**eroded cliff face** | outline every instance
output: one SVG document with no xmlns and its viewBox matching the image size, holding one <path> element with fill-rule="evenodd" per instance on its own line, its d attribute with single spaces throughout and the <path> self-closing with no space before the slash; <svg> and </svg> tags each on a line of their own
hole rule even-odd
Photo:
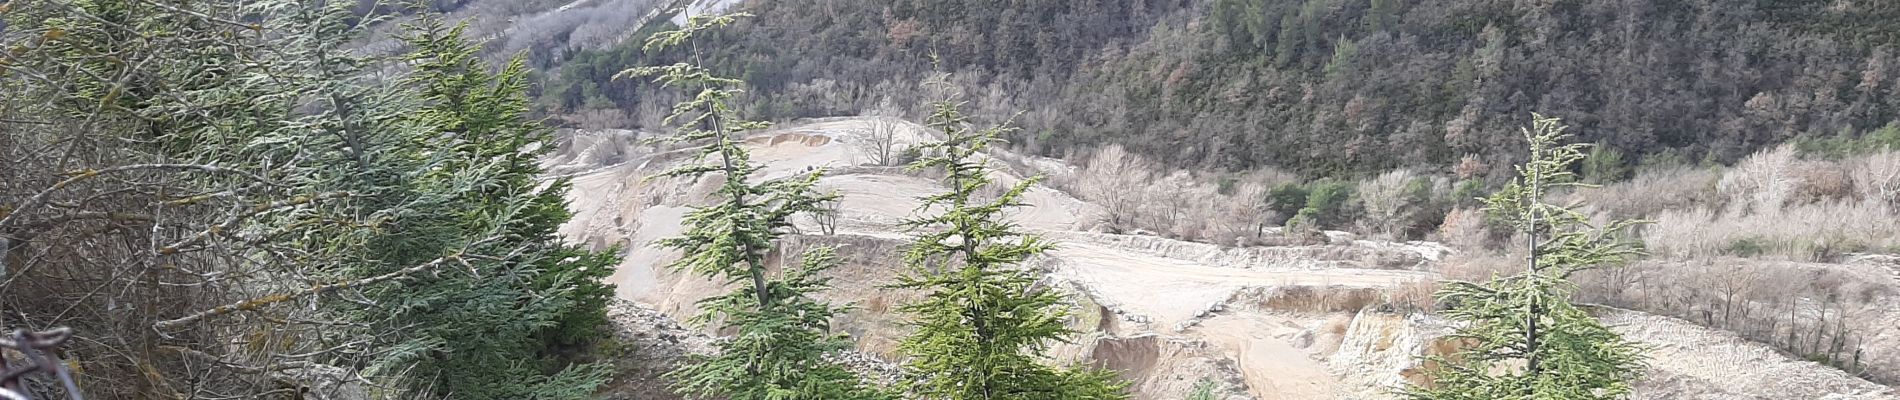
<svg viewBox="0 0 1900 400">
<path fill-rule="evenodd" d="M 1410 385 L 1425 385 L 1431 383 L 1422 375 L 1434 366 L 1421 357 L 1431 355 L 1447 355 L 1457 351 L 1458 343 L 1444 336 L 1452 330 L 1443 321 L 1420 314 L 1406 315 L 1376 312 L 1369 309 L 1353 315 L 1341 338 L 1337 350 L 1329 357 L 1328 366 L 1347 378 L 1352 385 L 1363 388 L 1395 388 Z M 1362 390 L 1362 398 L 1383 398 L 1391 396 L 1381 390 Z"/>
</svg>

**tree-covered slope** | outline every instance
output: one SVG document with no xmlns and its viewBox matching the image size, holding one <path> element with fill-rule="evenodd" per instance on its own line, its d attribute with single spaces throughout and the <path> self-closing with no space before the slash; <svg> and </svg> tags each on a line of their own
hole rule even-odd
<svg viewBox="0 0 1900 400">
<path fill-rule="evenodd" d="M 1005 110 L 1023 109 L 1016 145 L 1049 155 L 1113 141 L 1179 166 L 1236 168 L 1279 166 L 1314 174 L 1373 171 L 1400 166 L 1497 170 L 1513 161 L 1511 146 L 1531 109 L 1566 118 L 1589 140 L 1636 153 L 1626 161 L 1733 161 L 1761 147 L 1803 136 L 1859 135 L 1900 119 L 1900 63 L 1891 47 L 1900 39 L 1900 5 L 1887 1 L 1547 0 L 1023 0 L 999 4 L 978 1 L 756 0 L 740 8 L 760 18 L 723 35 L 707 57 L 753 84 L 752 109 L 777 118 L 858 113 L 892 97 L 896 104 L 914 104 L 915 82 L 934 67 L 957 72 L 980 114 L 1013 115 Z M 620 108 L 637 125 L 651 84 L 608 80 L 611 71 L 671 56 L 627 47 L 579 55 L 556 71 L 543 90 L 544 106 L 557 113 Z"/>
</svg>

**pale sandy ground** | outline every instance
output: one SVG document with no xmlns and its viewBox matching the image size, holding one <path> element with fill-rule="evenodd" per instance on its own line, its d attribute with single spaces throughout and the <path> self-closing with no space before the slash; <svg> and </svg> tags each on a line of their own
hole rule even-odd
<svg viewBox="0 0 1900 400">
<path fill-rule="evenodd" d="M 1340 342 L 1367 342 L 1318 333 L 1331 345 L 1314 345 L 1315 329 L 1324 320 L 1352 320 L 1350 315 L 1321 315 L 1228 309 L 1220 305 L 1244 289 L 1302 286 L 1325 288 L 1380 288 L 1435 276 L 1430 267 L 1443 246 L 1360 241 L 1310 248 L 1222 249 L 1216 246 L 1154 238 L 1081 232 L 1097 208 L 1059 191 L 1039 186 L 1026 199 L 1033 206 L 1015 213 L 1026 228 L 1064 240 L 1046 262 L 1053 282 L 1075 287 L 1105 309 L 1101 330 L 1089 334 L 1094 347 L 1062 350 L 1130 369 L 1140 399 L 1178 399 L 1199 375 L 1245 388 L 1236 398 L 1283 399 L 1381 398 L 1388 391 L 1341 382 L 1398 382 L 1399 367 L 1347 365 L 1327 361 Z M 692 313 L 691 302 L 719 290 L 720 285 L 666 271 L 659 267 L 677 255 L 647 247 L 653 240 L 679 233 L 679 219 L 710 190 L 710 183 L 642 179 L 679 159 L 647 149 L 604 152 L 598 146 L 613 134 L 577 135 L 550 167 L 575 174 L 571 199 L 578 215 L 561 233 L 573 240 L 599 247 L 623 245 L 629 256 L 611 278 L 622 296 L 679 317 Z M 1707 339 L 1721 335 L 1684 323 L 1652 322 L 1646 314 L 1612 318 L 1630 336 L 1662 348 L 1654 375 L 1691 382 L 1666 387 L 1714 387 L 1729 393 L 1767 393 L 1787 399 L 1861 399 L 1840 395 L 1877 396 L 1886 388 L 1771 352 L 1748 350 L 1740 360 L 1735 352 L 1698 350 L 1749 344 Z M 840 233 L 859 243 L 888 247 L 905 237 L 894 224 L 917 211 L 917 198 L 942 190 L 936 181 L 891 170 L 854 170 L 822 179 L 820 187 L 843 194 Z M 765 178 L 783 177 L 810 168 L 846 168 L 866 159 L 854 145 L 868 128 L 864 119 L 846 118 L 820 121 L 756 134 L 748 140 L 755 159 L 769 164 Z M 887 355 L 892 318 L 880 315 L 903 296 L 884 296 L 877 288 L 894 270 L 877 266 L 850 268 L 834 297 L 872 309 L 855 314 L 843 329 L 860 337 L 867 353 Z M 1373 269 L 1368 255 L 1419 259 L 1416 268 Z M 1398 340 L 1429 344 L 1430 338 L 1379 338 L 1372 351 L 1414 351 L 1383 344 Z M 1781 369 L 1720 368 L 1738 361 L 1771 363 Z M 1352 358 L 1374 357 L 1404 364 L 1411 353 L 1370 356 L 1359 350 Z M 908 124 L 900 143 L 921 142 L 924 132 Z M 1786 375 L 1807 380 L 1791 388 L 1769 378 Z M 598 165 L 610 153 L 626 161 L 616 165 Z M 1412 332 L 1390 326 L 1365 331 Z M 998 180 L 1013 181 L 1021 178 L 1012 174 Z"/>
</svg>

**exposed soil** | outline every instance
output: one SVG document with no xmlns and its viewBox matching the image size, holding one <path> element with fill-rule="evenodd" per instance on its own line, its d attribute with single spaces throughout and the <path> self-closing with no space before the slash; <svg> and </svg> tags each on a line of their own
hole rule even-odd
<svg viewBox="0 0 1900 400">
<path fill-rule="evenodd" d="M 1030 206 L 1013 215 L 1026 229 L 1058 240 L 1061 246 L 1036 264 L 1046 270 L 1051 284 L 1071 294 L 1078 314 L 1071 326 L 1086 333 L 1074 343 L 1056 345 L 1057 363 L 1086 363 L 1118 370 L 1133 382 L 1137 399 L 1179 399 L 1201 380 L 1217 381 L 1230 399 L 1389 399 L 1391 389 L 1417 373 L 1415 356 L 1445 346 L 1436 338 L 1445 331 L 1427 318 L 1309 308 L 1295 309 L 1248 297 L 1282 289 L 1355 294 L 1312 298 L 1377 301 L 1387 289 L 1436 277 L 1435 262 L 1449 250 L 1432 243 L 1395 243 L 1346 239 L 1323 245 L 1233 248 L 1148 236 L 1095 233 L 1084 230 L 1099 208 L 1059 191 L 1038 186 L 1025 197 Z M 865 119 L 842 117 L 759 133 L 746 140 L 755 160 L 769 164 L 763 179 L 779 178 L 818 167 L 843 172 L 823 177 L 819 187 L 843 194 L 836 235 L 811 235 L 822 230 L 805 220 L 789 251 L 817 244 L 840 246 L 848 265 L 832 271 L 837 288 L 824 295 L 831 301 L 855 303 L 860 309 L 840 318 L 838 329 L 853 335 L 863 352 L 897 362 L 893 345 L 904 331 L 891 309 L 915 295 L 879 288 L 897 273 L 896 254 L 906 236 L 896 224 L 918 212 L 919 198 L 943 190 L 937 181 L 894 168 L 856 166 L 868 157 L 858 148 L 870 126 Z M 656 239 L 679 233 L 679 219 L 709 191 L 711 183 L 646 178 L 680 159 L 652 149 L 603 149 L 595 144 L 623 145 L 624 141 L 597 139 L 558 151 L 550 166 L 575 176 L 571 198 L 577 216 L 561 233 L 575 241 L 599 247 L 621 244 L 629 255 L 612 278 L 620 297 L 680 318 L 692 314 L 692 301 L 723 290 L 720 284 L 671 272 L 662 267 L 676 255 L 647 246 Z M 1606 318 L 1630 337 L 1659 346 L 1651 378 L 1644 386 L 1646 398 L 1694 398 L 1858 399 L 1892 395 L 1891 390 L 1814 364 L 1796 360 L 1690 324 L 1625 311 Z M 925 140 L 925 130 L 906 122 L 897 143 L 907 145 Z M 1722 367 L 1744 361 L 1773 364 L 1776 368 L 1747 371 Z M 1804 383 L 1792 386 L 1766 379 L 1779 376 L 1800 377 Z M 1009 171 L 999 181 L 1014 181 L 1022 177 Z M 1724 392 L 1766 397 L 1721 397 Z"/>
</svg>

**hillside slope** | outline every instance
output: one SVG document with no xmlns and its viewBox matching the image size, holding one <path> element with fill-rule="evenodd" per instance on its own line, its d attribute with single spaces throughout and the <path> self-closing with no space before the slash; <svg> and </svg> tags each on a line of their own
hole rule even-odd
<svg viewBox="0 0 1900 400">
<path fill-rule="evenodd" d="M 766 118 L 854 115 L 883 103 L 915 104 L 916 82 L 937 68 L 957 73 L 956 81 L 977 97 L 975 115 L 1016 116 L 1025 129 L 1012 140 L 1023 150 L 1048 156 L 1115 142 L 1176 166 L 1223 169 L 1275 166 L 1317 175 L 1408 167 L 1445 170 L 1466 158 L 1501 175 L 1517 156 L 1517 130 L 1533 111 L 1565 118 L 1587 142 L 1600 142 L 1630 154 L 1625 163 L 1731 162 L 1762 148 L 1798 138 L 1860 137 L 1900 121 L 1899 3 L 1882 0 L 1805 1 L 1637 0 L 1510 1 L 1506 0 L 1155 0 L 1148 1 L 1034 0 L 999 8 L 986 1 L 754 0 L 735 8 L 758 15 L 704 43 L 705 58 L 756 87 L 750 110 Z M 630 45 L 582 54 L 553 73 L 543 98 L 552 113 L 565 114 L 605 108 L 628 112 L 628 122 L 640 123 L 654 91 L 649 83 L 607 79 L 625 66 L 670 62 L 683 54 L 647 54 Z"/>
<path fill-rule="evenodd" d="M 1040 185 L 1027 196 L 1030 206 L 1015 217 L 1027 228 L 1060 241 L 1062 247 L 1034 264 L 1047 273 L 1049 284 L 1068 294 L 1078 315 L 1069 324 L 1084 333 L 1076 342 L 1057 346 L 1058 362 L 1084 362 L 1116 369 L 1137 384 L 1133 389 L 1140 399 L 1173 399 L 1204 379 L 1216 381 L 1240 399 L 1377 399 L 1416 373 L 1415 355 L 1446 348 L 1432 318 L 1369 311 L 1394 306 L 1410 283 L 1437 278 L 1437 261 L 1447 251 L 1427 243 L 1402 244 L 1350 239 L 1341 233 L 1327 245 L 1230 248 L 1149 236 L 1087 232 L 1097 206 Z M 814 221 L 804 221 L 783 254 L 816 245 L 838 245 L 848 264 L 832 272 L 837 288 L 824 295 L 861 307 L 837 321 L 839 330 L 852 334 L 863 352 L 896 361 L 892 343 L 904 333 L 890 309 L 916 294 L 880 288 L 892 279 L 904 236 L 894 223 L 916 211 L 916 197 L 939 190 L 936 181 L 892 168 L 856 166 L 868 157 L 859 146 L 870 126 L 866 118 L 828 119 L 759 133 L 746 139 L 756 159 L 771 167 L 764 174 L 772 178 L 819 166 L 833 169 L 820 186 L 844 195 L 833 235 Z M 646 246 L 654 239 L 677 233 L 679 218 L 691 205 L 702 202 L 710 183 L 644 178 L 678 161 L 679 152 L 634 145 L 632 131 L 596 131 L 570 134 L 548 165 L 576 180 L 570 196 L 578 216 L 562 230 L 569 239 L 599 247 L 623 244 L 629 255 L 613 277 L 621 298 L 645 304 L 678 318 L 693 313 L 691 302 L 720 290 L 719 284 L 677 274 L 659 267 L 675 256 Z M 1895 395 L 1890 389 L 1753 345 L 1744 351 L 1662 355 L 1695 362 L 1658 362 L 1642 389 L 1651 399 L 1682 393 L 1709 394 L 1700 398 L 1880 399 Z M 1665 349 L 1699 349 L 1722 335 L 1687 323 L 1647 322 L 1649 317 L 1631 313 L 1605 319 L 1635 338 Z M 1715 362 L 1773 362 L 1774 370 L 1708 369 Z M 905 123 L 899 143 L 925 140 L 921 128 Z M 1784 375 L 1804 377 L 1787 383 L 1771 377 Z"/>
</svg>

